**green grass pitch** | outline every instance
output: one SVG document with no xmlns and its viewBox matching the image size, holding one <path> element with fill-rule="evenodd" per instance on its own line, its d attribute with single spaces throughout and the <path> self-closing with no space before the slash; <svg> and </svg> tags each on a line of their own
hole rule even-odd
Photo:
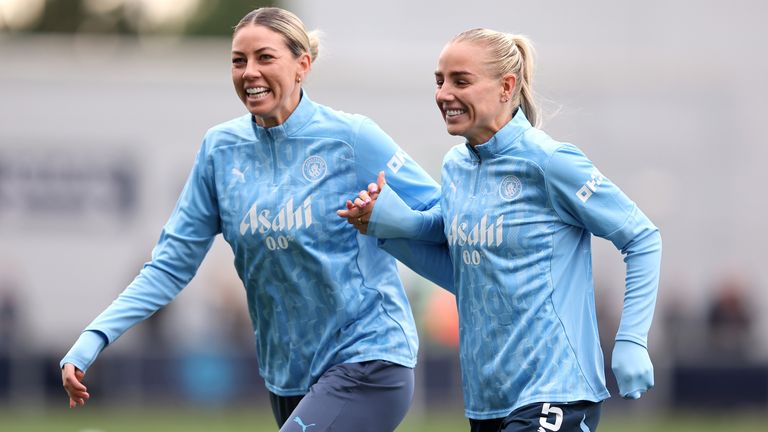
<svg viewBox="0 0 768 432">
<path fill-rule="evenodd" d="M 277 428 L 269 412 L 262 408 L 246 409 L 220 409 L 162 408 L 122 409 L 88 406 L 72 410 L 62 409 L 37 410 L 0 408 L 0 429 L 4 432 L 131 432 L 137 431 L 188 432 L 276 432 Z M 765 424 L 759 413 L 735 413 L 731 415 L 700 415 L 688 413 L 674 417 L 647 415 L 618 415 L 605 412 L 598 431 L 603 432 L 711 432 L 719 431 L 740 432 L 763 430 Z M 413 409 L 402 425 L 398 428 L 398 432 L 468 432 L 468 422 L 458 413 L 448 413 L 433 411 L 419 413 Z"/>
</svg>

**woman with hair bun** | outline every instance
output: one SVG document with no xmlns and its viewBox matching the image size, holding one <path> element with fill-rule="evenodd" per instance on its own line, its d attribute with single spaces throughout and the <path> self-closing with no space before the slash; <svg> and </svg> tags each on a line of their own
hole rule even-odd
<svg viewBox="0 0 768 432">
<path fill-rule="evenodd" d="M 269 391 L 272 410 L 281 431 L 318 432 L 330 430 L 392 432 L 406 415 L 412 399 L 418 342 L 413 316 L 393 258 L 377 247 L 376 240 L 351 229 L 333 213 L 348 197 L 366 186 L 367 180 L 383 169 L 390 173 L 390 186 L 423 210 L 439 201 L 439 186 L 395 142 L 367 117 L 339 112 L 311 100 L 302 86 L 317 54 L 317 39 L 294 14 L 279 8 L 260 8 L 246 15 L 235 28 L 232 43 L 232 79 L 236 92 L 249 113 L 208 130 L 186 184 L 152 254 L 152 258 L 122 294 L 88 326 L 61 362 L 63 383 L 72 407 L 83 405 L 90 396 L 81 380 L 99 353 L 131 327 L 168 304 L 193 277 L 216 235 L 221 233 L 233 250 L 235 267 L 245 287 L 256 343 L 260 372 Z"/>
</svg>

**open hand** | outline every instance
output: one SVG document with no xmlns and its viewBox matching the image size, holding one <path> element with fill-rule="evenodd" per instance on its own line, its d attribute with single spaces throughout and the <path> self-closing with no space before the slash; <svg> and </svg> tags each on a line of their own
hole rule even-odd
<svg viewBox="0 0 768 432">
<path fill-rule="evenodd" d="M 84 406 L 86 402 L 90 397 L 86 387 L 82 382 L 84 378 L 85 373 L 70 363 L 66 363 L 62 369 L 62 378 L 63 386 L 69 397 L 69 404 L 70 408 L 74 408 L 79 405 Z"/>
</svg>

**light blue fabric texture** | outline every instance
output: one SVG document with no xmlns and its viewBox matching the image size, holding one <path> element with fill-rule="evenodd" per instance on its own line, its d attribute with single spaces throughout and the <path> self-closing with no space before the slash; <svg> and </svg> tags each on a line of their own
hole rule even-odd
<svg viewBox="0 0 768 432">
<path fill-rule="evenodd" d="M 85 329 L 103 334 L 111 345 L 127 330 L 170 302 L 191 281 L 217 233 L 221 233 L 234 252 L 234 265 L 244 285 L 255 337 L 260 371 L 269 390 L 281 396 L 303 395 L 325 370 L 340 363 L 383 360 L 409 367 L 416 365 L 418 340 L 410 307 L 393 258 L 377 247 L 376 239 L 362 235 L 335 214 L 383 169 L 397 194 L 421 209 L 433 207 L 439 199 L 439 186 L 369 118 L 340 112 L 315 103 L 304 92 L 297 108 L 283 124 L 269 128 L 258 127 L 249 113 L 208 130 L 184 189 L 152 253 L 152 259 L 118 298 Z M 63 360 L 85 371 L 95 358 L 93 343 L 78 343 Z"/>
<path fill-rule="evenodd" d="M 473 147 L 465 144 L 454 147 L 444 158 L 439 218 L 433 208 L 425 212 L 409 211 L 386 190 L 377 202 L 367 230 L 379 236 L 383 248 L 398 244 L 393 254 L 411 268 L 456 294 L 460 317 L 460 353 L 466 416 L 475 419 L 502 418 L 517 408 L 535 402 L 601 401 L 609 396 L 605 385 L 604 361 L 597 330 L 591 247 L 592 234 L 610 240 L 624 256 L 627 268 L 624 310 L 616 339 L 646 347 L 656 299 L 661 255 L 661 239 L 657 228 L 617 186 L 602 174 L 576 146 L 556 141 L 529 123 L 522 110 L 487 142 Z M 445 280 L 444 273 L 453 272 L 453 284 Z M 413 240 L 404 254 L 406 239 Z"/>
</svg>

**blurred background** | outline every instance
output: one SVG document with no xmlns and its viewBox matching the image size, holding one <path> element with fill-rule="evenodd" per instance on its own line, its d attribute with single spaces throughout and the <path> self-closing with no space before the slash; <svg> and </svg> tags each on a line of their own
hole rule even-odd
<svg viewBox="0 0 768 432">
<path fill-rule="evenodd" d="M 114 430 L 143 416 L 150 419 L 129 430 L 274 430 L 263 383 L 258 375 L 244 291 L 234 272 L 229 247 L 219 238 L 194 280 L 171 305 L 130 331 L 101 355 L 86 377 L 93 400 L 83 409 L 67 412 L 57 363 L 83 328 L 121 292 L 147 260 L 188 174 L 203 135 L 208 128 L 245 112 L 232 87 L 229 73 L 231 28 L 246 13 L 261 5 L 277 5 L 296 12 L 308 27 L 324 31 L 319 57 L 304 88 L 316 102 L 371 117 L 438 180 L 443 154 L 462 141 L 447 134 L 434 103 L 434 67 L 443 44 L 460 31 L 478 26 L 529 35 L 537 50 L 535 89 L 546 114 L 543 128 L 556 139 L 576 144 L 647 213 L 661 230 L 664 243 L 662 278 L 650 345 L 656 371 L 656 387 L 639 401 L 608 400 L 602 430 L 677 430 L 695 430 L 755 430 L 757 423 L 740 426 L 768 410 L 768 267 L 764 264 L 765 160 L 768 61 L 764 55 L 766 4 L 757 0 L 697 0 L 618 2 L 607 0 L 530 2 L 474 0 L 360 2 L 349 0 L 259 2 L 235 0 L 0 0 L 0 407 L 0 430 Z M 401 430 L 465 430 L 456 349 L 455 304 L 450 296 L 403 268 L 403 275 L 420 328 L 421 346 L 416 402 Z M 624 269 L 621 255 L 606 240 L 594 239 L 594 269 L 601 330 L 607 365 L 622 305 Z"/>
</svg>

